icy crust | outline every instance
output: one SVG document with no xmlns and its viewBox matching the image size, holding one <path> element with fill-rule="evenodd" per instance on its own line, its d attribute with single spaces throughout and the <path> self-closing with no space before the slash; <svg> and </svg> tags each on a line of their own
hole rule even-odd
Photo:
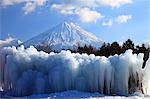
<svg viewBox="0 0 150 99">
<path fill-rule="evenodd" d="M 60 51 L 62 49 L 75 49 L 79 46 L 84 46 L 85 44 L 87 45 L 91 45 L 97 48 L 102 46 L 102 45 L 104 42 L 96 37 L 96 36 L 89 32 L 88 32 L 71 22 L 72 23 L 63 22 L 65 23 L 62 23 L 58 25 L 57 25 L 51 29 L 32 38 L 25 42 L 24 43 L 25 47 L 29 47 L 31 45 L 36 46 L 34 47 L 41 45 L 47 45 L 49 46 L 51 50 Z"/>
<path fill-rule="evenodd" d="M 132 50 L 128 50 L 125 54 L 111 56 L 107 58 L 103 56 L 102 57 L 91 54 L 91 55 L 75 53 L 71 53 L 70 51 L 62 51 L 59 53 L 52 53 L 48 54 L 42 51 L 38 52 L 32 45 L 30 48 L 24 49 L 24 46 L 21 46 L 16 49 L 16 47 L 9 47 L 5 48 L 0 51 L 0 71 L 0 85 L 7 94 L 14 96 L 22 96 L 29 95 L 37 93 L 47 93 L 63 91 L 70 90 L 75 90 L 93 92 L 99 92 L 102 94 L 107 94 L 127 95 L 136 91 L 141 91 L 143 90 L 145 94 L 150 94 L 150 58 L 148 61 L 145 69 L 142 69 L 143 58 L 143 54 L 132 54 Z"/>
</svg>

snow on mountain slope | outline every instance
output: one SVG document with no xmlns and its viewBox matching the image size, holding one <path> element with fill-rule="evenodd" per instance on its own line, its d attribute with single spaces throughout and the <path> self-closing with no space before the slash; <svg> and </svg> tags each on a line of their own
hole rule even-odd
<svg viewBox="0 0 150 99">
<path fill-rule="evenodd" d="M 9 37 L 4 40 L 0 40 L 0 48 L 11 46 L 17 46 L 22 43 L 21 41 L 15 38 Z"/>
<path fill-rule="evenodd" d="M 37 46 L 40 45 L 48 45 L 52 50 L 56 50 L 58 51 L 62 49 L 73 49 L 77 47 L 78 46 L 84 46 L 85 44 L 87 45 L 91 45 L 95 47 L 99 47 L 103 44 L 102 40 L 100 40 L 94 35 L 86 31 L 73 23 L 69 23 L 65 22 L 63 23 L 62 23 L 45 32 L 40 34 L 37 36 L 32 38 L 24 43 L 25 47 L 29 47 L 31 45 Z"/>
</svg>

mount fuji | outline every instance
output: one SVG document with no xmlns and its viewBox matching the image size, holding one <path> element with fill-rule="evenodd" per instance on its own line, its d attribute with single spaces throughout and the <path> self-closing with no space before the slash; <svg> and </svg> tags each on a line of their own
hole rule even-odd
<svg viewBox="0 0 150 99">
<path fill-rule="evenodd" d="M 36 46 L 34 47 L 41 45 L 47 45 L 51 50 L 60 51 L 62 49 L 75 49 L 79 46 L 84 46 L 85 44 L 87 45 L 91 45 L 97 48 L 101 47 L 104 42 L 96 37 L 96 36 L 91 33 L 88 32 L 83 29 L 77 25 L 71 22 L 70 23 L 66 22 L 59 24 L 45 32 L 42 33 L 30 39 L 25 42 L 24 43 L 25 47 L 29 47 L 31 45 Z"/>
</svg>

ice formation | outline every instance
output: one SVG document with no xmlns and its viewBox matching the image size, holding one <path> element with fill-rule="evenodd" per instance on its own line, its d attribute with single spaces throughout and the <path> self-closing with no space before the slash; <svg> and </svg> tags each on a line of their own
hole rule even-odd
<svg viewBox="0 0 150 99">
<path fill-rule="evenodd" d="M 144 88 L 145 93 L 149 94 L 150 96 L 150 59 L 149 59 L 146 64 L 146 68 L 143 70 L 144 72 L 143 76 L 144 75 L 143 79 L 143 83 L 145 90 Z"/>
<path fill-rule="evenodd" d="M 146 41 L 145 40 L 144 44 L 146 48 L 150 48 L 150 40 Z"/>
<path fill-rule="evenodd" d="M 132 50 L 128 50 L 125 54 L 111 56 L 107 58 L 103 56 L 96 56 L 92 54 L 91 55 L 75 53 L 71 53 L 70 51 L 62 51 L 59 53 L 54 53 L 52 52 L 49 54 L 42 51 L 38 51 L 32 46 L 29 48 L 25 49 L 23 45 L 17 48 L 15 47 L 8 47 L 0 50 L 0 85 L 4 91 L 11 95 L 16 96 L 20 96 L 29 95 L 35 93 L 57 92 L 61 91 L 72 90 L 86 91 L 93 92 L 98 92 L 108 94 L 129 95 L 127 94 L 132 93 L 138 90 L 143 90 L 145 94 L 150 94 L 150 80 L 149 76 L 150 72 L 150 58 L 148 61 L 145 69 L 142 69 L 143 58 L 143 54 L 132 54 Z"/>
</svg>

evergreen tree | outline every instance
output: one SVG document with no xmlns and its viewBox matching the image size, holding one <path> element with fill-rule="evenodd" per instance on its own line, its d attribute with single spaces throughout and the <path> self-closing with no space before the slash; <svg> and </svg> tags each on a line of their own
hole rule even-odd
<svg viewBox="0 0 150 99">
<path fill-rule="evenodd" d="M 95 54 L 96 50 L 96 48 L 92 47 L 94 46 L 88 45 L 90 46 L 84 45 L 84 47 L 80 47 L 80 45 L 77 49 L 77 52 L 81 54 L 83 53 L 87 53 L 88 55 L 91 54 Z"/>
<path fill-rule="evenodd" d="M 135 50 L 133 41 L 129 39 L 123 43 L 122 49 L 122 53 L 124 53 L 126 50 L 131 49 L 134 51 Z"/>
<path fill-rule="evenodd" d="M 104 43 L 101 48 L 96 51 L 95 55 L 100 56 L 106 56 L 106 57 L 110 56 L 110 45 L 111 44 L 107 43 L 108 44 Z"/>
<path fill-rule="evenodd" d="M 87 54 L 95 54 L 96 50 L 96 48 L 90 45 L 88 47 L 89 53 Z"/>
<path fill-rule="evenodd" d="M 112 55 L 119 54 L 117 55 L 121 54 L 121 48 L 119 44 L 117 43 L 119 42 L 113 42 L 110 47 L 111 51 L 110 49 L 110 55 Z"/>
</svg>

